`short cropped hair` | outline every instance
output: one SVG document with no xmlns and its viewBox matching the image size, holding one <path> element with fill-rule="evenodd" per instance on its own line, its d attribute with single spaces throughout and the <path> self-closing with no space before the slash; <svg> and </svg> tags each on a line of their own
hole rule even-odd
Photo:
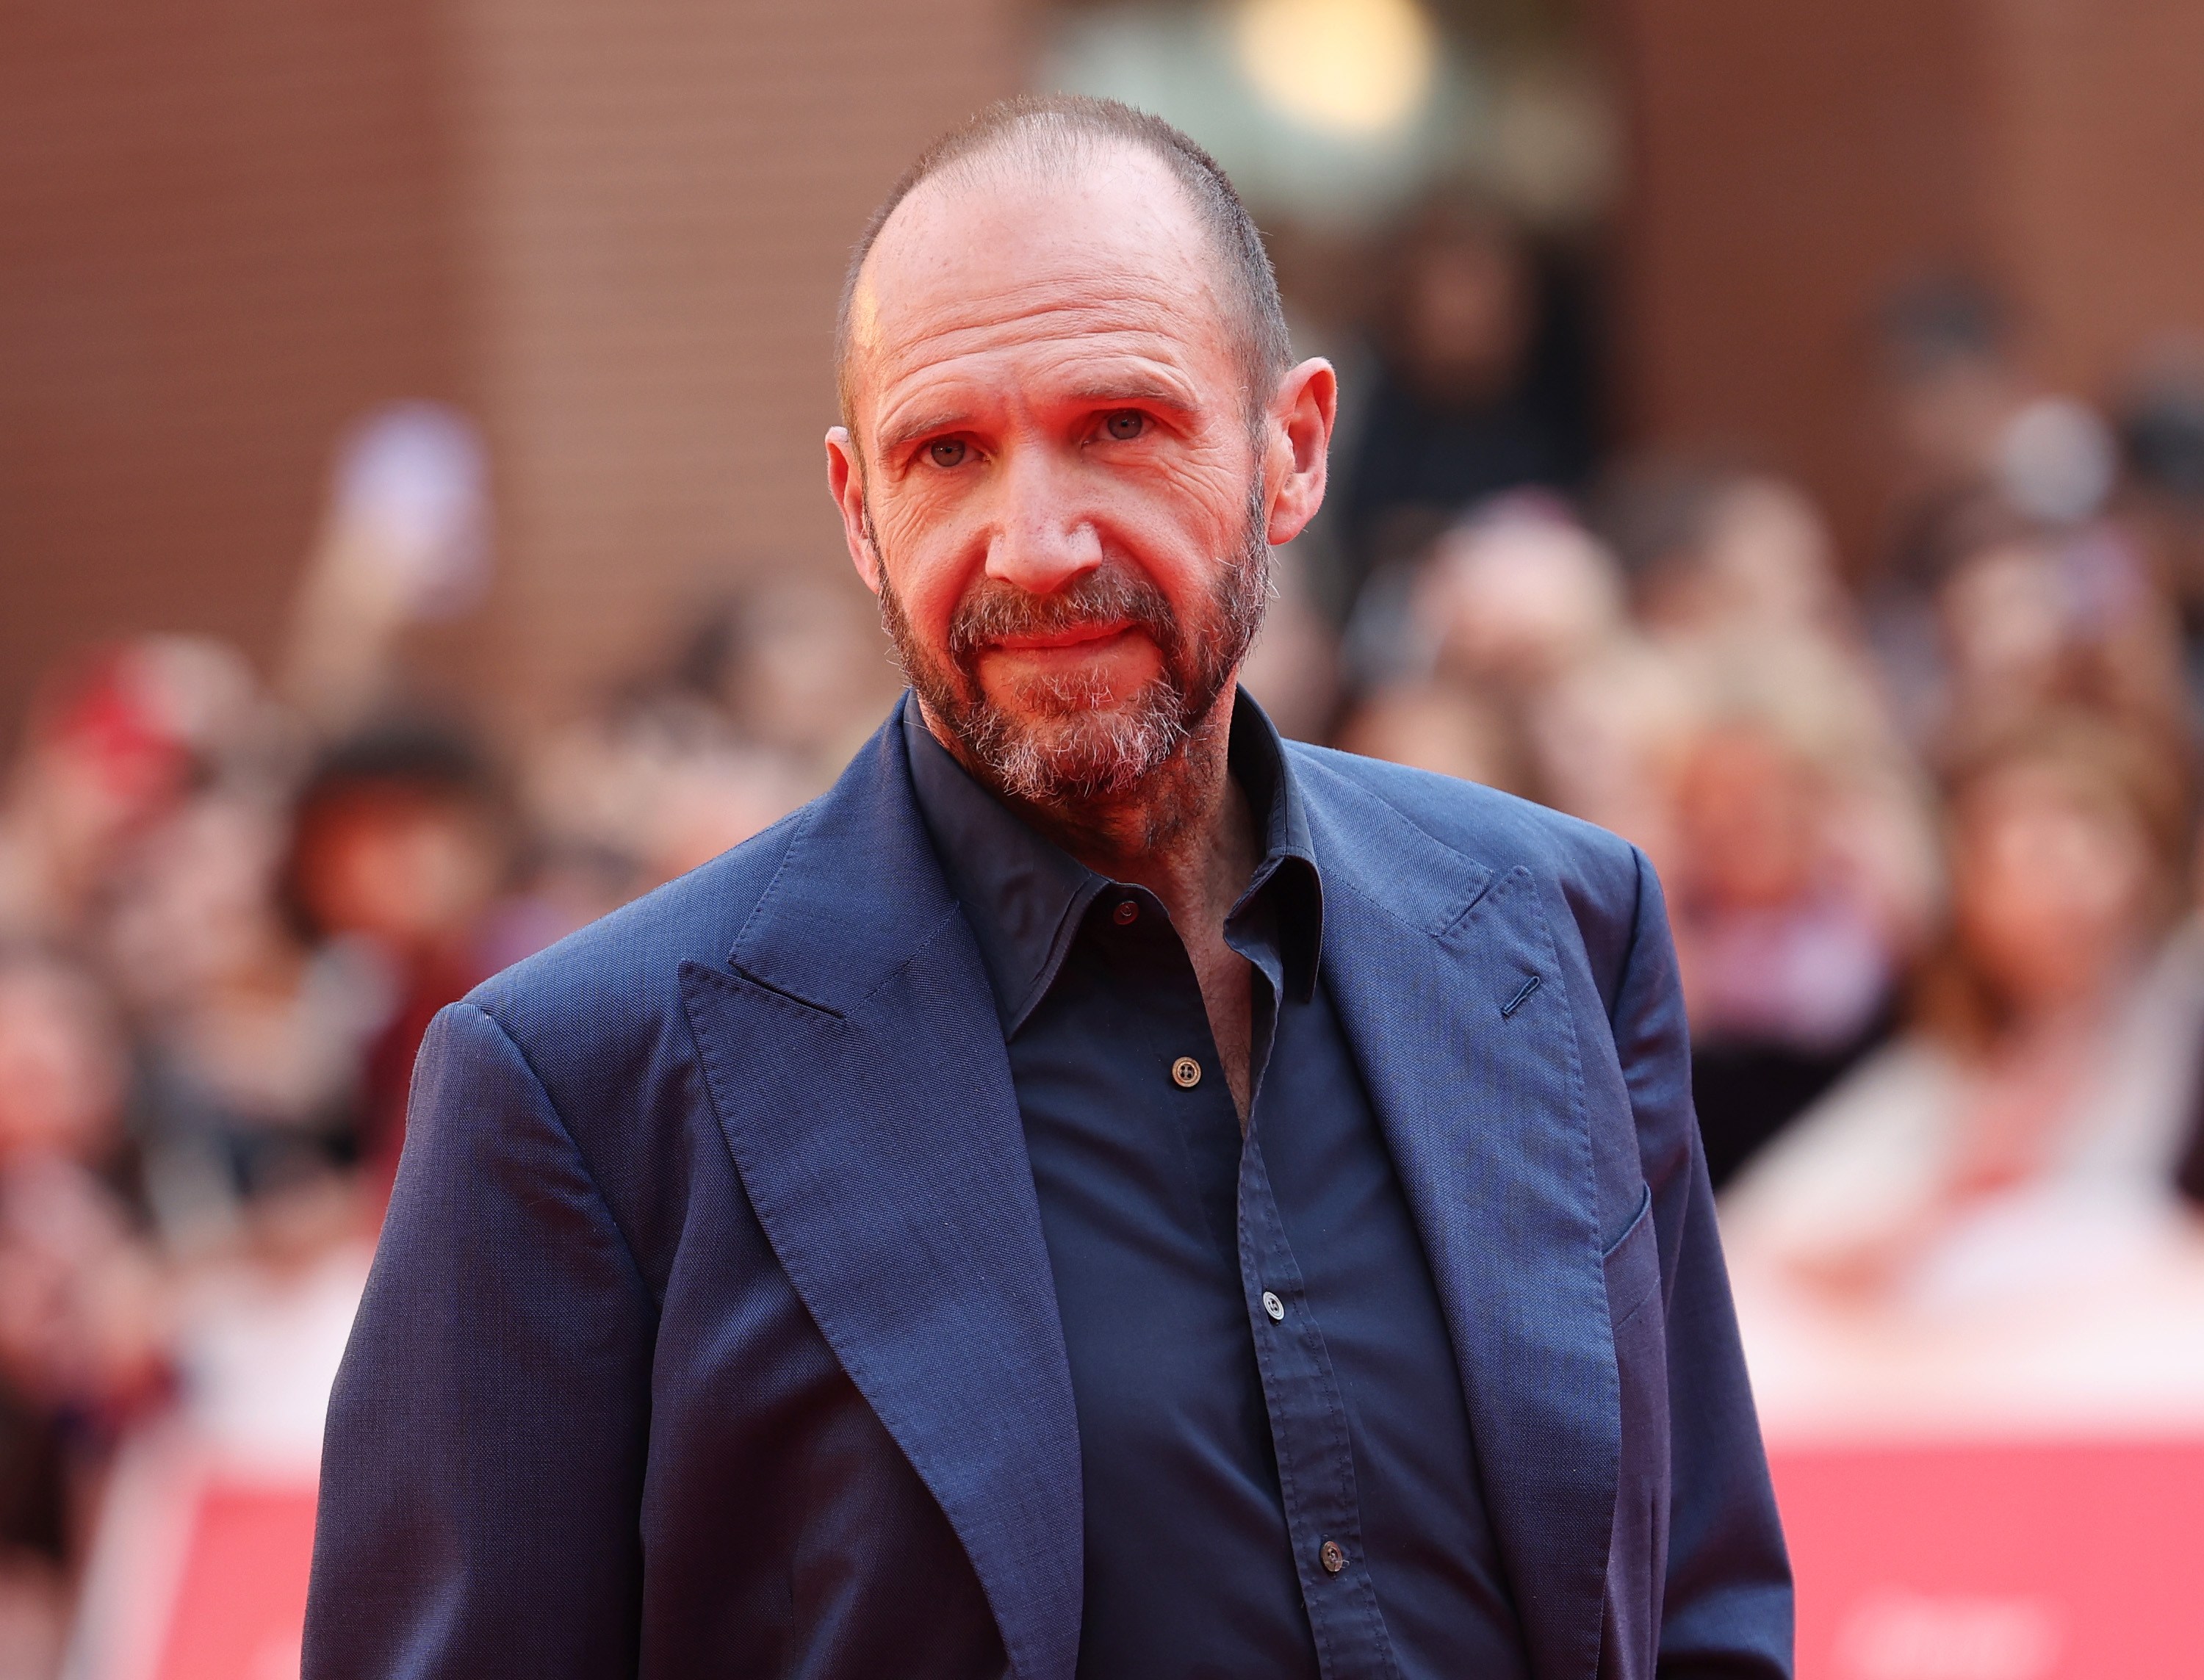
<svg viewBox="0 0 2204 1680">
<path fill-rule="evenodd" d="M 1222 291 L 1243 363 L 1251 413 L 1265 401 L 1292 360 L 1289 338 L 1273 270 L 1257 228 L 1221 166 L 1190 137 L 1163 119 L 1116 101 L 1090 97 L 1058 94 L 1014 98 L 997 102 L 933 141 L 896 183 L 869 218 L 851 257 L 841 291 L 835 338 L 837 388 L 842 421 L 854 429 L 850 368 L 851 307 L 863 265 L 888 219 L 913 191 L 938 175 L 1001 158 L 1012 165 L 1059 169 L 1105 145 L 1131 145 L 1163 163 L 1182 187 L 1217 251 L 1225 282 Z"/>
</svg>

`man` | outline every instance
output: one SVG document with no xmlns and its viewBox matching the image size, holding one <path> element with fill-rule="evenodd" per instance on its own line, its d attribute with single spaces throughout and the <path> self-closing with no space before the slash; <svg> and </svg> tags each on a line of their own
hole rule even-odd
<svg viewBox="0 0 2204 1680">
<path fill-rule="evenodd" d="M 1290 359 L 1262 246 L 1222 175 L 1183 135 L 1115 104 L 1060 99 L 999 106 L 932 149 L 874 218 L 846 291 L 830 478 L 856 565 L 879 596 L 914 690 L 826 797 L 765 835 L 484 986 L 440 1020 L 426 1046 L 390 1222 L 332 1411 L 305 1669 L 311 1680 L 409 1676 L 1614 1677 L 1787 1673 L 1790 1590 L 1694 1140 L 1681 1009 L 1657 890 L 1640 856 L 1612 837 L 1469 785 L 1283 743 L 1233 682 L 1265 601 L 1267 556 L 1317 510 L 1336 391 L 1329 366 Z"/>
</svg>

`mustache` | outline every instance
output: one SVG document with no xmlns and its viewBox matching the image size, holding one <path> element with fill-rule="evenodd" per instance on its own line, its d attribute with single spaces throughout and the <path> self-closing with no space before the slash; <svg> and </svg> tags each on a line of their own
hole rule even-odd
<svg viewBox="0 0 2204 1680">
<path fill-rule="evenodd" d="M 1152 583 L 1118 565 L 1105 565 L 1048 594 L 1040 595 L 999 579 L 982 578 L 968 591 L 953 612 L 947 633 L 948 652 L 962 665 L 988 644 L 1012 636 L 1052 635 L 1093 626 L 1122 624 L 1143 629 L 1156 642 L 1168 661 L 1177 653 L 1181 638 L 1177 618 L 1163 592 Z"/>
</svg>

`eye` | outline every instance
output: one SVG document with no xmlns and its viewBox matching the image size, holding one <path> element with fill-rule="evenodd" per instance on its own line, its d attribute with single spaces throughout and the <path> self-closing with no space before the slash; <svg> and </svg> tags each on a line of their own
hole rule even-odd
<svg viewBox="0 0 2204 1680">
<path fill-rule="evenodd" d="M 1111 414 L 1105 419 L 1103 427 L 1105 435 L 1115 441 L 1132 441 L 1141 436 L 1146 430 L 1148 418 L 1138 411 L 1121 411 Z"/>
<path fill-rule="evenodd" d="M 969 447 L 963 441 L 952 439 L 937 440 L 928 446 L 928 458 L 935 466 L 944 468 L 953 468 L 962 464 L 969 457 Z"/>
</svg>

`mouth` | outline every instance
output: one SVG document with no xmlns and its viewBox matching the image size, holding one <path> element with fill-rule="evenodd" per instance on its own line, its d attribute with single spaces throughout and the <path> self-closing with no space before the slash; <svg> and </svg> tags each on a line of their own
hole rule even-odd
<svg viewBox="0 0 2204 1680">
<path fill-rule="evenodd" d="M 1046 630 L 1012 634 L 990 638 L 980 649 L 983 653 L 1030 656 L 1058 654 L 1082 654 L 1105 651 L 1112 645 L 1135 633 L 1136 627 L 1129 620 L 1117 619 L 1068 625 Z"/>
</svg>

